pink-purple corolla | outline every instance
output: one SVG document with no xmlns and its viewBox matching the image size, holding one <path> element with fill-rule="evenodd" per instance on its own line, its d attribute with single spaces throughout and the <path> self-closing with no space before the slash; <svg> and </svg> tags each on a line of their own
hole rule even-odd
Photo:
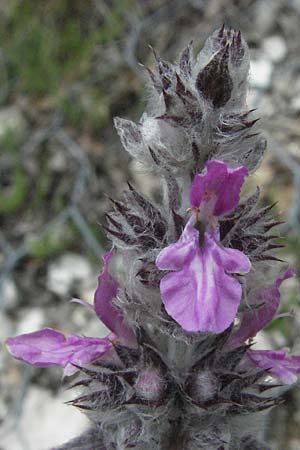
<svg viewBox="0 0 300 450">
<path fill-rule="evenodd" d="M 203 173 L 197 174 L 194 178 L 190 191 L 190 201 L 191 207 L 199 209 L 200 217 L 204 220 L 208 220 L 213 216 L 220 216 L 233 210 L 239 202 L 241 188 L 248 173 L 247 169 L 242 166 L 232 169 L 224 162 L 216 160 L 212 160 L 207 162 Z"/>
<path fill-rule="evenodd" d="M 162 300 L 169 315 L 179 323 L 186 331 L 220 333 L 230 326 L 236 316 L 242 295 L 242 288 L 240 282 L 231 274 L 243 274 L 249 272 L 251 268 L 251 264 L 247 256 L 240 251 L 235 249 L 223 247 L 220 241 L 220 235 L 216 217 L 233 210 L 238 204 L 241 187 L 248 171 L 242 166 L 232 170 L 223 162 L 214 160 L 208 162 L 204 173 L 196 175 L 192 184 L 190 192 L 190 199 L 192 215 L 186 225 L 178 242 L 170 245 L 161 251 L 156 260 L 156 264 L 159 269 L 172 271 L 162 278 L 160 285 Z"/>
<path fill-rule="evenodd" d="M 292 384 L 296 382 L 298 378 L 297 376 L 300 372 L 300 355 L 295 355 L 287 356 L 287 349 L 282 349 L 277 351 L 269 350 L 254 350 L 248 352 L 248 356 L 255 364 L 257 366 L 268 371 L 271 375 L 279 379 L 286 384 Z"/>
<path fill-rule="evenodd" d="M 278 277 L 272 285 L 254 290 L 250 295 L 248 300 L 249 308 L 244 310 L 241 316 L 239 327 L 230 337 L 228 344 L 232 346 L 236 346 L 240 345 L 248 339 L 253 337 L 273 320 L 279 307 L 280 301 L 280 292 L 279 288 L 284 281 L 294 276 L 294 273 L 292 269 L 287 269 L 282 275 Z"/>
<path fill-rule="evenodd" d="M 110 329 L 113 335 L 117 336 L 118 340 L 119 341 L 125 344 L 135 345 L 135 335 L 132 329 L 127 324 L 124 319 L 124 317 L 120 310 L 115 307 L 112 302 L 117 295 L 119 285 L 117 281 L 110 273 L 109 266 L 114 255 L 113 250 L 103 255 L 102 259 L 103 261 L 103 268 L 98 277 L 98 285 L 94 297 L 94 306 L 95 312 L 99 319 L 104 323 L 106 327 Z"/>
<path fill-rule="evenodd" d="M 98 277 L 98 285 L 94 299 L 94 308 L 95 312 L 99 318 L 111 331 L 109 335 L 103 338 L 83 337 L 75 335 L 71 335 L 65 336 L 62 332 L 48 328 L 7 339 L 6 344 L 9 351 L 15 358 L 37 367 L 48 367 L 52 365 L 56 365 L 64 367 L 64 375 L 71 375 L 77 370 L 76 366 L 84 366 L 90 364 L 104 355 L 112 348 L 112 342 L 117 340 L 130 345 L 135 345 L 135 337 L 133 332 L 125 322 L 121 313 L 113 306 L 112 301 L 117 294 L 118 287 L 118 283 L 111 275 L 109 271 L 109 265 L 114 252 L 110 251 L 103 256 L 103 268 Z"/>
<path fill-rule="evenodd" d="M 250 338 L 252 338 L 275 318 L 280 304 L 280 293 L 279 288 L 284 281 L 294 276 L 294 270 L 288 269 L 282 275 L 278 277 L 272 285 L 255 290 L 250 297 L 249 301 L 251 302 L 249 309 L 244 311 L 241 315 L 239 327 L 231 336 L 226 345 L 233 347 L 241 345 Z M 247 356 L 254 364 L 262 369 L 268 370 L 271 375 L 279 379 L 286 384 L 291 384 L 297 381 L 297 374 L 300 373 L 300 356 L 287 356 L 287 349 L 275 350 L 251 350 L 247 350 Z"/>
<path fill-rule="evenodd" d="M 46 328 L 38 331 L 21 335 L 7 339 L 6 343 L 9 351 L 15 358 L 34 366 L 43 368 L 55 365 L 64 367 L 64 375 L 71 375 L 77 370 L 75 365 L 85 365 L 94 361 L 105 354 L 111 347 L 111 342 L 107 337 L 103 338 L 98 338 L 82 337 L 74 335 L 65 336 L 62 332 L 49 328 Z"/>
</svg>

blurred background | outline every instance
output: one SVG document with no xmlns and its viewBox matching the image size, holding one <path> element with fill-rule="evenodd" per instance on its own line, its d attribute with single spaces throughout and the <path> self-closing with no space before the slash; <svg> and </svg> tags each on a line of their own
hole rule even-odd
<svg viewBox="0 0 300 450">
<path fill-rule="evenodd" d="M 300 0 L 0 0 L 0 320 L 0 343 L 8 336 L 28 332 L 47 326 L 70 332 L 96 336 L 102 333 L 98 323 L 84 308 L 68 302 L 72 296 L 92 301 L 102 252 L 109 247 L 101 226 L 104 221 L 104 213 L 110 206 L 107 195 L 119 198 L 128 179 L 149 195 L 155 191 L 156 183 L 151 177 L 138 173 L 123 150 L 112 125 L 112 120 L 115 115 L 138 120 L 146 105 L 145 74 L 139 62 L 152 67 L 154 63 L 148 44 L 152 45 L 165 59 L 174 60 L 178 52 L 193 38 L 196 49 L 200 49 L 208 35 L 223 23 L 241 30 L 250 47 L 252 59 L 249 100 L 249 108 L 258 108 L 262 132 L 267 138 L 269 151 L 262 166 L 253 178 L 253 186 L 262 186 L 262 203 L 278 202 L 273 213 L 285 222 L 279 230 L 287 245 L 278 256 L 299 269 L 300 262 Z M 38 450 L 50 448 L 76 435 L 85 425 L 85 418 L 72 407 L 62 404 L 69 396 L 60 389 L 61 371 L 58 367 L 45 370 L 28 368 L 10 358 L 2 345 L 0 351 L 0 450 Z M 285 395 L 286 402 L 272 413 L 266 436 L 275 450 L 300 450 L 300 391 L 296 387 Z M 260 338 L 264 345 L 275 348 L 287 345 L 300 353 L 300 338 L 299 289 L 292 279 L 283 286 L 284 296 L 283 311 L 295 310 L 295 317 L 277 321 Z"/>
</svg>

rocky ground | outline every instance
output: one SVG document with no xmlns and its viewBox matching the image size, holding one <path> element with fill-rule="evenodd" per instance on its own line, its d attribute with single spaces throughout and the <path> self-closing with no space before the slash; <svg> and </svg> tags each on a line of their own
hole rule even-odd
<svg viewBox="0 0 300 450">
<path fill-rule="evenodd" d="M 283 257 L 296 267 L 300 268 L 300 126 L 300 0 L 205 0 L 103 1 L 41 1 L 38 8 L 33 8 L 30 1 L 17 0 L 13 2 L 0 1 L 0 228 L 0 342 L 8 336 L 35 330 L 45 326 L 96 336 L 105 332 L 83 307 L 68 302 L 72 296 L 92 300 L 101 253 L 108 245 L 101 227 L 105 211 L 110 207 L 107 195 L 119 196 L 127 180 L 131 180 L 147 193 L 155 193 L 155 180 L 137 171 L 123 151 L 112 126 L 112 119 L 115 115 L 137 119 L 143 110 L 147 93 L 144 89 L 145 74 L 138 62 L 153 66 L 150 44 L 166 59 L 172 59 L 192 38 L 198 49 L 212 31 L 224 23 L 240 29 L 250 45 L 252 62 L 250 83 L 249 106 L 258 109 L 262 129 L 269 142 L 269 154 L 252 181 L 263 188 L 263 202 L 279 201 L 274 211 L 286 221 L 280 232 L 288 241 Z M 83 416 L 71 407 L 63 404 L 69 394 L 60 390 L 61 370 L 56 368 L 42 370 L 25 367 L 11 359 L 2 346 L 0 353 L 0 450 L 40 450 L 49 448 L 75 435 L 85 424 Z M 286 394 L 286 403 L 271 414 L 266 435 L 275 450 L 300 450 L 300 390 L 296 387 Z M 274 347 L 288 345 L 300 351 L 300 326 L 299 289 L 295 283 L 285 284 L 285 310 L 294 309 L 295 315 L 286 325 L 281 323 L 260 337 Z"/>
</svg>

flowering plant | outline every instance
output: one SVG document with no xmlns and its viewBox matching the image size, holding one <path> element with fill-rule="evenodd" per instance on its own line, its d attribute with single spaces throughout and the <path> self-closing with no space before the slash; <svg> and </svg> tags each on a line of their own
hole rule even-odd
<svg viewBox="0 0 300 450">
<path fill-rule="evenodd" d="M 177 64 L 167 63 L 154 53 L 158 70 L 154 73 L 148 68 L 153 96 L 152 109 L 143 115 L 139 124 L 119 118 L 115 118 L 115 125 L 125 149 L 146 169 L 152 171 L 162 184 L 162 202 L 157 206 L 129 185 L 122 201 L 114 201 L 114 211 L 107 215 L 106 229 L 114 248 L 104 256 L 93 306 L 88 305 L 111 332 L 105 339 L 67 335 L 50 328 L 7 339 L 7 346 L 13 357 L 38 367 L 61 365 L 65 376 L 74 376 L 72 386 L 83 390 L 72 404 L 83 410 L 91 420 L 91 428 L 80 437 L 65 445 L 60 449 L 103 450 L 147 449 L 152 450 L 260 450 L 268 448 L 258 438 L 259 433 L 257 416 L 280 402 L 274 387 L 295 383 L 300 370 L 300 356 L 290 355 L 286 349 L 270 350 L 253 350 L 252 345 L 255 335 L 275 318 L 279 308 L 281 283 L 295 275 L 291 269 L 285 269 L 271 282 L 267 279 L 280 262 L 272 252 L 278 247 L 270 230 L 278 224 L 270 215 L 271 207 L 259 208 L 259 190 L 245 197 L 240 196 L 246 178 L 252 174 L 259 164 L 266 148 L 266 141 L 251 130 L 256 122 L 246 104 L 247 78 L 249 67 L 248 49 L 240 33 L 223 26 L 208 39 L 202 51 L 194 58 L 191 44 L 184 49 Z M 125 264 L 123 279 L 117 277 L 112 268 L 116 252 Z M 263 277 L 263 282 L 256 279 L 258 271 Z"/>
</svg>

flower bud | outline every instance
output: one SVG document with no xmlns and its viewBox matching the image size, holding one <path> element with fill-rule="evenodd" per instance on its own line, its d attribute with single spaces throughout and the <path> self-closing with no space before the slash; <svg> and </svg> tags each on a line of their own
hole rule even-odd
<svg viewBox="0 0 300 450">
<path fill-rule="evenodd" d="M 155 401 L 159 400 L 163 392 L 164 388 L 164 380 L 161 374 L 157 369 L 151 368 L 146 368 L 140 372 L 135 383 L 136 395 L 141 398 L 150 401 Z"/>
<path fill-rule="evenodd" d="M 188 383 L 188 392 L 191 397 L 197 402 L 202 403 L 208 402 L 212 400 L 216 397 L 218 390 L 218 381 L 215 375 L 211 371 L 204 369 L 192 375 Z"/>
</svg>

